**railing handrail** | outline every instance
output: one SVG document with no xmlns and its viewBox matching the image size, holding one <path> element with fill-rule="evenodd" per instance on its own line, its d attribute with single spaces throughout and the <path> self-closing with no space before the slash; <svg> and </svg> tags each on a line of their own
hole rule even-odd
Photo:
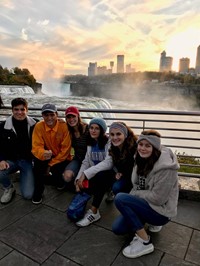
<svg viewBox="0 0 200 266">
<path fill-rule="evenodd" d="M 186 115 L 193 116 L 200 116 L 200 111 L 178 111 L 172 110 L 174 111 L 168 110 L 169 111 L 159 110 L 139 110 L 121 109 L 100 109 L 96 108 L 91 109 L 85 108 L 79 108 L 79 111 L 82 112 L 88 112 L 107 113 L 117 113 L 136 114 L 151 114 L 170 115 L 175 115 L 188 116 Z M 41 111 L 42 110 L 37 107 L 29 107 L 29 110 Z M 9 106 L 4 106 L 3 105 L 2 110 L 5 109 L 11 110 L 11 107 Z M 58 108 L 58 111 L 63 111 L 64 113 L 66 109 L 64 108 Z"/>
<path fill-rule="evenodd" d="M 80 113 L 82 118 L 87 120 L 91 118 L 90 113 L 95 114 L 99 113 L 104 114 L 108 113 L 116 116 L 105 117 L 102 115 L 107 122 L 108 128 L 113 121 L 123 121 L 127 123 L 136 123 L 133 125 L 128 125 L 135 131 L 140 130 L 139 134 L 141 130 L 148 129 L 155 129 L 162 133 L 162 139 L 167 142 L 166 146 L 175 149 L 176 153 L 179 153 L 179 149 L 184 150 L 183 154 L 181 156 L 185 157 L 194 158 L 199 160 L 200 156 L 198 155 L 193 156 L 192 154 L 185 155 L 185 150 L 187 154 L 189 150 L 196 151 L 200 150 L 200 138 L 198 133 L 200 132 L 200 127 L 197 128 L 200 123 L 200 111 L 177 111 L 155 110 L 129 110 L 119 109 L 121 110 L 113 109 L 97 109 L 79 108 Z M 41 108 L 33 107 L 29 107 L 29 115 L 41 118 Z M 195 174 L 178 172 L 180 176 L 185 176 L 189 177 L 200 178 L 200 174 Z M 11 106 L 4 106 L 0 111 L 0 115 L 9 116 L 8 112 L 4 113 L 3 111 L 11 110 Z M 59 116 L 63 118 L 65 117 L 65 108 L 58 108 Z M 195 167 L 195 165 L 185 164 L 180 164 L 189 167 Z M 189 145 L 185 145 L 185 142 L 189 143 Z M 138 116 L 142 115 L 144 116 L 138 118 Z M 177 117 L 181 117 L 181 119 L 177 119 Z M 151 116 L 155 116 L 152 119 Z M 179 125 L 176 127 L 174 126 Z M 187 135 L 180 135 L 185 134 Z"/>
</svg>

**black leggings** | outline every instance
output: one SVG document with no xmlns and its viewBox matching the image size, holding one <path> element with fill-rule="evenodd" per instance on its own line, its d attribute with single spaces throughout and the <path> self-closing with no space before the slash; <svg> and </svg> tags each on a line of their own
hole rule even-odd
<svg viewBox="0 0 200 266">
<path fill-rule="evenodd" d="M 113 170 L 108 170 L 106 171 L 102 171 L 98 173 L 93 177 L 89 180 L 89 188 L 85 190 L 88 194 L 92 194 L 93 195 L 93 199 L 92 206 L 99 208 L 100 205 L 103 199 L 105 192 L 112 186 L 115 174 Z"/>
</svg>

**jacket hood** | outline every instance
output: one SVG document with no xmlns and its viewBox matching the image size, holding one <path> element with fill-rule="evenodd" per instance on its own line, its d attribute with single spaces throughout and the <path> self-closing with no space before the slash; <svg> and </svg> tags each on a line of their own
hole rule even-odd
<svg viewBox="0 0 200 266">
<path fill-rule="evenodd" d="M 11 116 L 9 116 L 6 120 L 4 127 L 5 129 L 9 130 L 13 128 L 12 118 L 12 114 Z M 27 117 L 27 122 L 30 127 L 34 125 L 36 122 L 32 117 L 27 116 L 26 119 Z"/>
<path fill-rule="evenodd" d="M 166 169 L 177 170 L 180 168 L 177 158 L 177 157 L 172 151 L 172 150 L 164 146 L 162 146 L 161 149 L 161 154 L 158 160 L 154 165 L 153 169 L 152 170 L 152 174 L 158 172 L 158 171 Z"/>
</svg>

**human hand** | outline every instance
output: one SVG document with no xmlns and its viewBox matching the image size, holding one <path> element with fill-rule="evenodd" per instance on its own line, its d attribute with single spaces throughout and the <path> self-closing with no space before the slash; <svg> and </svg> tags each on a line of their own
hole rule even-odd
<svg viewBox="0 0 200 266">
<path fill-rule="evenodd" d="M 79 186 L 77 182 L 79 180 L 76 180 L 75 184 L 75 188 L 76 192 L 80 192 L 80 190 Z"/>
<path fill-rule="evenodd" d="M 9 168 L 10 167 L 8 163 L 6 161 L 2 160 L 0 163 L 0 170 L 4 170 Z"/>
<path fill-rule="evenodd" d="M 115 177 L 118 181 L 122 176 L 122 173 L 116 173 Z"/>
<path fill-rule="evenodd" d="M 52 151 L 50 150 L 45 150 L 43 156 L 44 156 L 44 160 L 50 160 L 52 156 Z"/>
<path fill-rule="evenodd" d="M 84 179 L 85 181 L 85 176 L 83 172 L 82 174 L 78 180 L 76 182 L 77 189 L 79 189 L 79 191 L 83 189 L 84 188 L 83 183 Z"/>
</svg>

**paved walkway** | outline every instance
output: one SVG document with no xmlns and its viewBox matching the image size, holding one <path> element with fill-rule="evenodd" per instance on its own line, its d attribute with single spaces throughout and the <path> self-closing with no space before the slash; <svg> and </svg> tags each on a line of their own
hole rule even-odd
<svg viewBox="0 0 200 266">
<path fill-rule="evenodd" d="M 186 200 L 180 199 L 178 209 L 178 216 L 165 226 L 160 233 L 151 233 L 155 249 L 154 253 L 135 259 L 129 259 L 124 257 L 121 251 L 130 241 L 130 237 L 126 236 L 117 236 L 112 233 L 111 228 L 112 221 L 118 214 L 113 203 L 109 205 L 103 202 L 100 210 L 102 215 L 102 219 L 86 228 L 78 228 L 66 218 L 65 210 L 73 194 L 66 192 L 59 192 L 51 187 L 47 187 L 43 204 L 36 206 L 29 201 L 23 200 L 19 193 L 18 182 L 16 182 L 17 193 L 12 203 L 5 205 L 0 205 L 0 266 L 34 266 L 39 265 L 52 266 L 57 265 L 62 266 L 66 265 L 74 266 L 78 265 L 105 266 L 111 265 L 115 266 L 124 265 L 139 266 L 141 265 L 154 266 L 186 265 L 184 266 L 200 265 L 200 202 Z M 0 188 L 0 195 L 2 190 Z"/>
</svg>

